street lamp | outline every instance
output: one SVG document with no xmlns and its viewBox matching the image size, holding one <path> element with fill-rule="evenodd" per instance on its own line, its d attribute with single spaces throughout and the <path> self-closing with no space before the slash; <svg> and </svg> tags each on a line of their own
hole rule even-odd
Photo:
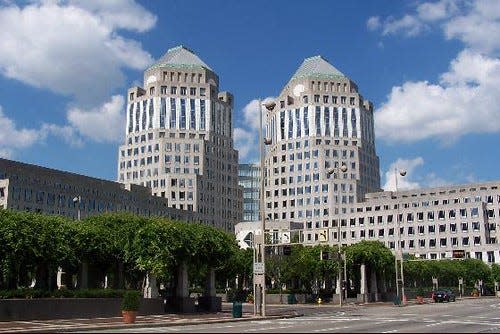
<svg viewBox="0 0 500 334">
<path fill-rule="evenodd" d="M 339 262 L 338 272 L 339 282 L 339 306 L 342 307 L 342 300 L 344 296 L 343 283 L 343 279 L 346 279 L 346 264 L 345 259 L 342 259 L 341 254 L 341 248 L 340 225 L 340 209 L 337 218 L 337 231 L 338 251 L 339 257 L 340 255 Z M 343 162 L 340 166 L 334 167 L 327 171 L 328 176 L 329 176 L 340 170 L 343 174 L 347 171 L 347 167 Z M 340 260 L 343 260 L 344 266 L 344 277 L 342 277 L 342 267 L 340 264 Z M 332 202 L 334 202 L 334 197 L 332 196 Z M 333 195 L 333 186 L 332 188 L 332 193 Z M 338 206 L 340 207 L 340 201 Z M 335 215 L 335 212 L 332 214 Z"/>
<path fill-rule="evenodd" d="M 73 198 L 73 202 L 74 204 L 78 203 L 77 216 L 77 220 L 80 221 L 81 217 L 80 206 L 81 200 L 81 196 L 77 196 Z"/>
<path fill-rule="evenodd" d="M 396 283 L 396 287 L 397 297 L 403 297 L 399 300 L 404 303 L 405 294 L 404 287 L 404 282 L 403 259 L 403 255 L 401 241 L 400 218 L 400 214 L 399 201 L 396 201 L 397 213 L 396 219 L 397 227 L 397 242 L 395 246 L 395 265 Z M 406 176 L 406 171 L 394 168 L 396 199 L 397 199 L 398 184 L 398 174 L 403 177 Z M 401 282 L 401 296 L 400 293 L 399 286 L 399 282 Z M 398 259 L 399 261 L 399 267 L 398 264 Z"/>
<path fill-rule="evenodd" d="M 264 317 L 266 316 L 266 292 L 265 269 L 265 221 L 266 217 L 265 212 L 265 200 L 264 196 L 265 186 L 265 166 L 264 145 L 269 145 L 272 143 L 272 139 L 264 138 L 262 132 L 263 123 L 262 118 L 262 103 L 259 99 L 259 136 L 260 158 L 261 177 L 260 188 L 260 197 L 261 233 L 259 238 L 255 237 L 254 262 L 254 278 L 253 276 L 254 284 L 254 293 L 255 297 L 254 308 L 254 315 L 257 315 L 257 301 L 260 301 L 260 315 Z M 268 111 L 272 111 L 276 105 L 276 103 L 272 101 L 264 104 Z M 258 294 L 260 298 L 257 298 Z"/>
</svg>

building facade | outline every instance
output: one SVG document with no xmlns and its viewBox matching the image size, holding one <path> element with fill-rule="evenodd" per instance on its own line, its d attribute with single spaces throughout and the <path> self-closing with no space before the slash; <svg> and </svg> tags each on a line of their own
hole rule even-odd
<svg viewBox="0 0 500 334">
<path fill-rule="evenodd" d="M 239 164 L 239 184 L 242 188 L 243 194 L 243 214 L 242 221 L 245 222 L 258 221 L 260 216 L 260 183 L 261 175 L 260 177 L 261 170 L 259 165 L 255 164 Z"/>
<path fill-rule="evenodd" d="M 127 212 L 144 216 L 158 216 L 187 221 L 199 221 L 196 213 L 178 209 L 168 208 L 166 199 L 151 195 L 150 189 L 139 185 L 124 185 L 119 183 L 56 170 L 0 158 L 0 208 L 60 215 L 75 219 L 108 212 Z"/>
<path fill-rule="evenodd" d="M 392 192 L 380 190 L 379 162 L 375 149 L 373 115 L 373 105 L 359 94 L 357 85 L 319 55 L 305 60 L 275 100 L 277 106 L 266 111 L 265 136 L 269 143 L 265 157 L 265 228 L 274 243 L 286 243 L 287 226 L 300 224 L 299 241 L 306 245 L 328 244 L 332 245 L 349 245 L 365 240 L 379 240 L 394 252 L 400 239 L 403 254 L 422 259 L 469 258 L 480 259 L 487 263 L 500 263 L 499 231 L 500 227 L 500 181 Z M 241 245 L 248 246 L 253 235 L 260 234 L 261 221 L 243 223 L 237 227 L 237 237 Z"/>
<path fill-rule="evenodd" d="M 144 87 L 132 87 L 128 91 L 126 135 L 125 144 L 119 147 L 118 168 L 118 181 L 127 185 L 138 184 L 151 188 L 154 195 L 165 198 L 169 207 L 197 212 L 202 222 L 233 232 L 235 224 L 241 220 L 242 212 L 242 191 L 238 184 L 238 153 L 233 146 L 233 95 L 228 92 L 219 92 L 219 79 L 216 73 L 194 53 L 181 45 L 171 49 L 144 72 Z"/>
<path fill-rule="evenodd" d="M 272 110 L 267 110 L 265 118 L 266 138 L 271 142 L 265 155 L 266 176 L 265 183 L 265 210 L 267 218 L 271 220 L 283 220 L 303 223 L 306 229 L 313 229 L 327 228 L 335 225 L 337 214 L 346 213 L 369 192 L 378 191 L 380 187 L 379 160 L 375 151 L 373 115 L 373 105 L 359 93 L 356 84 L 320 56 L 306 58 L 276 99 L 276 107 Z M 341 170 L 341 166 L 347 167 L 345 172 Z"/>
</svg>

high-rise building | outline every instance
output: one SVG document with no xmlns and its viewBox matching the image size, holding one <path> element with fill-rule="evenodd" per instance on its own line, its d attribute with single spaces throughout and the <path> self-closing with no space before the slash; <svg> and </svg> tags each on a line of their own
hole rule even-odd
<svg viewBox="0 0 500 334">
<path fill-rule="evenodd" d="M 352 212 L 355 203 L 362 200 L 366 193 L 380 190 L 379 160 L 375 152 L 373 110 L 372 103 L 362 97 L 355 83 L 320 56 L 305 59 L 276 99 L 276 107 L 272 110 L 266 110 L 265 119 L 266 139 L 271 139 L 265 157 L 266 174 L 265 185 L 265 210 L 267 218 L 274 221 L 302 222 L 307 230 L 336 226 L 339 216 Z M 345 166 L 346 171 L 342 171 L 341 166 Z"/>
<path fill-rule="evenodd" d="M 266 112 L 266 140 L 268 144 L 265 160 L 265 229 L 272 243 L 287 243 L 294 237 L 290 234 L 300 228 L 298 240 L 305 245 L 330 244 L 353 244 L 363 240 L 380 241 L 393 251 L 423 259 L 444 259 L 477 258 L 489 264 L 500 263 L 500 182 L 486 182 L 402 191 L 384 191 L 380 189 L 379 161 L 375 151 L 373 115 L 373 105 L 360 95 L 355 84 L 321 57 L 317 56 L 305 60 L 276 99 L 276 105 Z M 260 234 L 261 221 L 244 222 L 236 227 L 238 241 L 242 247 L 251 247 L 254 234 Z"/>
<path fill-rule="evenodd" d="M 248 222 L 257 221 L 259 220 L 260 204 L 259 194 L 260 192 L 260 176 L 261 170 L 259 165 L 255 164 L 239 164 L 239 184 L 243 189 L 243 213 L 242 222 Z"/>
<path fill-rule="evenodd" d="M 119 147 L 118 170 L 118 181 L 125 184 L 140 184 L 151 188 L 154 195 L 166 198 L 169 207 L 198 212 L 201 220 L 206 223 L 230 231 L 234 231 L 234 225 L 241 220 L 242 204 L 241 189 L 238 185 L 238 153 L 233 147 L 233 95 L 228 92 L 219 92 L 219 79 L 216 73 L 192 51 L 182 46 L 170 49 L 144 72 L 144 87 L 133 87 L 128 90 L 126 133 L 125 144 Z"/>
</svg>

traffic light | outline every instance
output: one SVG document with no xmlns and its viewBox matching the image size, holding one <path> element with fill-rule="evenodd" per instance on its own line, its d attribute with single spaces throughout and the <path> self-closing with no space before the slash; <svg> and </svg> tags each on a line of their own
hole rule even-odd
<svg viewBox="0 0 500 334">
<path fill-rule="evenodd" d="M 287 245 L 286 245 L 284 246 L 283 247 L 283 255 L 287 256 L 291 255 L 291 246 Z"/>
</svg>

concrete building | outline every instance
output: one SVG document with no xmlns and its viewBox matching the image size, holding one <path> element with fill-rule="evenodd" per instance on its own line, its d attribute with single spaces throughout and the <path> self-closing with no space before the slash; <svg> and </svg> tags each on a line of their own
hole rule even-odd
<svg viewBox="0 0 500 334">
<path fill-rule="evenodd" d="M 194 53 L 181 45 L 171 49 L 144 72 L 144 87 L 132 87 L 128 91 L 126 135 L 125 144 L 119 147 L 118 168 L 118 181 L 127 185 L 138 184 L 151 188 L 154 195 L 165 198 L 169 207 L 197 212 L 203 222 L 233 232 L 235 224 L 241 220 L 242 212 L 242 191 L 238 184 L 238 153 L 233 147 L 233 95 L 228 92 L 219 92 L 219 79 L 216 73 Z"/>
<path fill-rule="evenodd" d="M 258 221 L 260 216 L 260 204 L 259 200 L 260 188 L 260 166 L 256 164 L 239 164 L 239 184 L 242 188 L 243 194 L 243 214 L 242 221 L 245 222 Z"/>
<path fill-rule="evenodd" d="M 108 212 L 128 212 L 144 216 L 160 216 L 187 221 L 199 221 L 196 213 L 178 209 L 168 208 L 166 199 L 151 195 L 151 189 L 138 185 L 124 185 L 119 183 L 33 165 L 0 158 L 0 208 L 60 215 L 76 219 L 98 214 Z"/>
<path fill-rule="evenodd" d="M 402 252 L 423 259 L 463 258 L 476 258 L 488 263 L 500 263 L 500 253 L 497 232 L 500 228 L 500 182 L 491 182 L 394 192 L 384 192 L 380 188 L 379 161 L 375 151 L 373 113 L 373 105 L 359 94 L 357 85 L 320 56 L 305 59 L 275 101 L 277 107 L 266 111 L 265 119 L 266 139 L 271 139 L 265 157 L 266 174 L 265 185 L 265 201 L 266 233 L 279 236 L 285 234 L 288 225 L 302 225 L 299 240 L 305 245 L 326 244 L 335 245 L 356 243 L 362 240 L 378 240 L 394 251 L 398 238 L 397 227 L 400 223 Z M 253 235 L 260 234 L 260 221 L 251 223 L 245 222 L 237 227 L 237 237 L 241 245 L 248 245 Z"/>
<path fill-rule="evenodd" d="M 306 229 L 316 229 L 334 227 L 336 223 L 335 217 L 340 213 L 348 213 L 355 203 L 361 201 L 366 193 L 380 190 L 379 161 L 375 151 L 372 104 L 359 93 L 356 84 L 321 57 L 306 58 L 276 99 L 276 109 L 266 112 L 266 138 L 271 139 L 265 158 L 266 173 L 265 188 L 265 213 L 270 220 L 284 220 L 303 223 Z M 342 164 L 348 168 L 346 172 L 341 171 Z M 328 171 L 334 169 L 330 176 Z"/>
</svg>

